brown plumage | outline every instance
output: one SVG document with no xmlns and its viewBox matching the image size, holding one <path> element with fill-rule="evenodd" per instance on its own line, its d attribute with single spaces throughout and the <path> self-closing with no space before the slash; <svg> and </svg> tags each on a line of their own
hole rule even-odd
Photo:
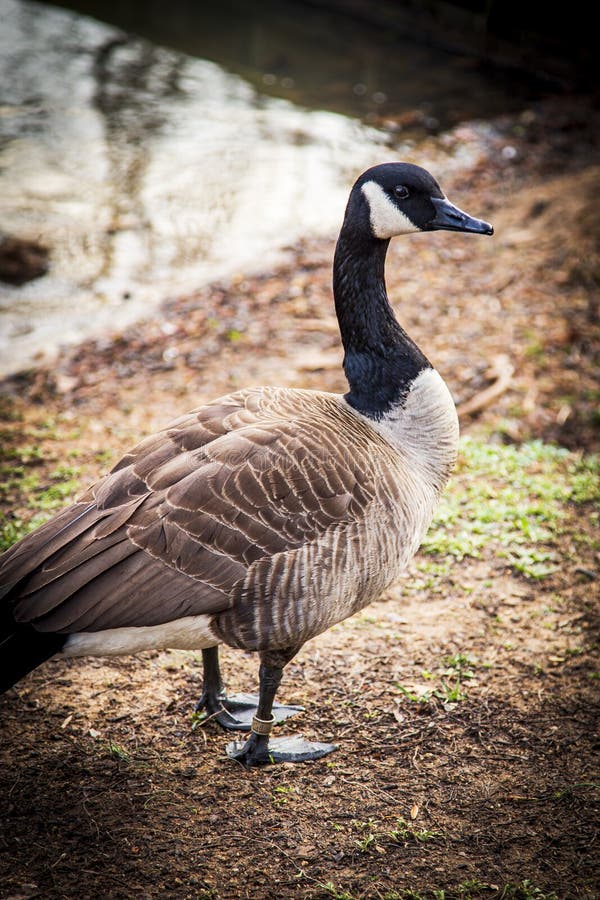
<svg viewBox="0 0 600 900">
<path fill-rule="evenodd" d="M 385 293 L 383 266 L 390 235 L 413 231 L 441 229 L 491 233 L 491 227 L 451 206 L 430 174 L 404 163 L 372 168 L 358 180 L 351 194 L 334 261 L 334 292 L 350 389 L 347 395 L 279 388 L 244 389 L 196 410 L 142 441 L 76 503 L 10 549 L 0 560 L 0 690 L 52 655 L 116 654 L 157 647 L 197 648 L 203 651 L 205 680 L 199 707 L 228 728 L 253 731 L 244 746 L 232 745 L 230 754 L 250 765 L 318 757 L 334 748 L 300 741 L 282 747 L 267 739 L 272 723 L 298 710 L 273 704 L 283 667 L 307 640 L 366 605 L 400 574 L 420 544 L 455 459 L 458 433 L 455 407 L 444 382 L 395 320 Z M 218 668 L 217 645 L 223 642 L 261 655 L 259 701 L 225 697 Z"/>
<path fill-rule="evenodd" d="M 328 580 L 337 568 L 345 589 L 335 621 L 364 605 L 362 581 L 371 585 L 378 572 L 369 570 L 373 555 L 368 536 L 376 546 L 389 528 L 399 529 L 401 458 L 366 422 L 359 421 L 338 395 L 270 388 L 242 391 L 201 408 L 140 443 L 74 505 L 7 552 L 2 562 L 4 577 L 19 585 L 13 607 L 16 622 L 33 624 L 39 632 L 77 633 L 127 627 L 154 626 L 186 616 L 215 614 L 214 631 L 224 642 L 249 650 L 278 649 L 300 644 L 331 625 L 331 609 L 297 602 L 317 592 L 322 572 Z M 347 544 L 357 548 L 363 540 L 366 566 L 354 577 Z M 372 506 L 377 509 L 376 532 L 360 537 Z M 310 585 L 302 585 L 306 564 L 311 563 Z"/>
</svg>

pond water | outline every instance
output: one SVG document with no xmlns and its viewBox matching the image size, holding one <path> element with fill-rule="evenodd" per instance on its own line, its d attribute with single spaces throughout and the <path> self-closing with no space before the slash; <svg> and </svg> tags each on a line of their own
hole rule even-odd
<svg viewBox="0 0 600 900">
<path fill-rule="evenodd" d="M 21 0 L 0 1 L 0 232 L 38 241 L 50 248 L 50 272 L 19 287 L 0 283 L 0 375 L 20 370 L 61 344 L 137 320 L 162 299 L 236 272 L 257 270 L 274 263 L 282 249 L 304 235 L 334 234 L 341 220 L 350 182 L 368 165 L 401 155 L 403 146 L 471 117 L 490 116 L 525 100 L 504 77 L 484 73 L 467 60 L 389 37 L 378 30 L 361 27 L 294 3 L 172 2 L 166 17 L 163 4 L 81 3 L 73 10 Z"/>
</svg>

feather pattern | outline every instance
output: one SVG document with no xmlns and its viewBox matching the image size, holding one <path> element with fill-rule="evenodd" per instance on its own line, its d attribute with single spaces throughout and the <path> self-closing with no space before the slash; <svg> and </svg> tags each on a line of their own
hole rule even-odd
<svg viewBox="0 0 600 900">
<path fill-rule="evenodd" d="M 68 633 L 160 624 L 183 616 L 212 615 L 219 640 L 250 650 L 299 644 L 368 603 L 401 571 L 428 521 L 437 494 L 413 475 L 414 460 L 401 456 L 390 442 L 337 395 L 290 389 L 264 388 L 242 391 L 198 409 L 140 444 L 60 519 L 60 529 L 40 529 L 25 540 L 28 560 L 37 560 L 32 570 L 18 544 L 3 560 L 3 577 L 18 583 L 13 611 L 17 622 L 34 624 L 38 630 Z M 420 509 L 418 529 L 412 522 L 415 507 Z M 390 537 L 413 533 L 411 542 Z"/>
</svg>

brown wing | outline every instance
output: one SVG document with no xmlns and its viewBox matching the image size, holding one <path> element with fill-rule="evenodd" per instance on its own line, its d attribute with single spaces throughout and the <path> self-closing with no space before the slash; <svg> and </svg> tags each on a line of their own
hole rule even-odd
<svg viewBox="0 0 600 900">
<path fill-rule="evenodd" d="M 223 611 L 230 607 L 232 590 L 256 560 L 301 546 L 340 522 L 358 517 L 373 493 L 368 484 L 368 447 L 349 449 L 350 436 L 330 414 L 337 407 L 333 397 L 306 392 L 261 390 L 240 392 L 203 407 L 142 442 L 79 501 L 5 553 L 1 567 L 2 584 L 10 584 L 16 620 L 33 623 L 39 630 L 73 632 L 136 625 L 160 624 L 183 616 Z"/>
</svg>

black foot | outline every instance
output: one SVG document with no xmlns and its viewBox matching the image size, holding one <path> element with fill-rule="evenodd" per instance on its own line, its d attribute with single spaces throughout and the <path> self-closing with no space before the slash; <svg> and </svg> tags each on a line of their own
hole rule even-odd
<svg viewBox="0 0 600 900">
<path fill-rule="evenodd" d="M 296 735 L 272 739 L 266 745 L 253 733 L 246 742 L 234 741 L 229 744 L 226 749 L 227 755 L 249 767 L 286 762 L 299 762 L 318 759 L 337 749 L 336 745 L 318 742 L 311 742 L 306 740 L 300 735 Z"/>
<path fill-rule="evenodd" d="M 214 720 L 227 730 L 250 731 L 253 717 L 257 714 L 258 696 L 244 693 L 239 693 L 229 697 L 223 696 L 219 697 L 218 704 L 209 703 L 203 694 L 196 707 L 197 712 L 204 710 L 205 715 L 202 721 Z M 304 707 L 297 705 L 285 705 L 274 702 L 272 714 L 276 723 L 282 722 L 299 712 L 304 712 Z"/>
</svg>

